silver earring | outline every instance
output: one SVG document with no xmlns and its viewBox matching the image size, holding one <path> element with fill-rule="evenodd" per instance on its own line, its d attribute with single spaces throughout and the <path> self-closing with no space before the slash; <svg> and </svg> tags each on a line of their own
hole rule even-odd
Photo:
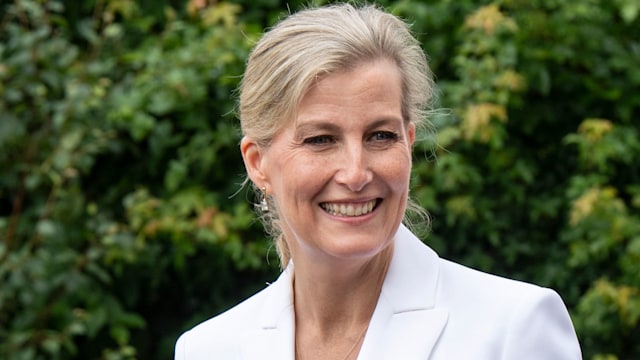
<svg viewBox="0 0 640 360">
<path fill-rule="evenodd" d="M 262 187 L 262 191 L 261 198 L 259 206 L 261 211 L 264 212 L 268 212 L 269 210 L 269 206 L 267 200 L 266 187 Z"/>
</svg>

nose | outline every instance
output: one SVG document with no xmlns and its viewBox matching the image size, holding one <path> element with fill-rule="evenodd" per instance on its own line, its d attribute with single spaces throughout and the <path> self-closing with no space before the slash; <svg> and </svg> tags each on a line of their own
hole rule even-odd
<svg viewBox="0 0 640 360">
<path fill-rule="evenodd" d="M 344 152 L 341 155 L 341 159 L 338 160 L 339 168 L 335 175 L 336 182 L 346 187 L 353 192 L 359 192 L 364 189 L 365 186 L 371 182 L 373 178 L 373 174 L 371 170 L 368 157 L 361 144 L 346 147 Z"/>
</svg>

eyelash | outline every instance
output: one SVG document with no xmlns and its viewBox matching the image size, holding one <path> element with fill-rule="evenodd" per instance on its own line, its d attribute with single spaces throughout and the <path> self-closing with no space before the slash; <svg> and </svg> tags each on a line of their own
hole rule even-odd
<svg viewBox="0 0 640 360">
<path fill-rule="evenodd" d="M 307 138 L 303 140 L 303 144 L 309 145 L 320 146 L 331 144 L 336 142 L 336 138 L 331 135 L 319 135 Z M 384 142 L 394 142 L 400 137 L 397 133 L 389 131 L 376 131 L 369 136 L 368 140 Z"/>
<path fill-rule="evenodd" d="M 329 135 L 317 135 L 319 136 L 314 136 L 307 138 L 303 140 L 303 143 L 309 145 L 314 145 L 318 146 L 325 145 L 328 143 L 333 143 L 335 142 L 335 138 L 333 136 Z"/>
<path fill-rule="evenodd" d="M 384 139 L 377 139 L 375 140 L 384 141 L 394 141 L 398 139 L 398 134 L 394 132 L 386 131 L 376 131 L 378 132 L 373 133 L 370 138 L 374 138 L 380 135 L 384 135 Z"/>
</svg>

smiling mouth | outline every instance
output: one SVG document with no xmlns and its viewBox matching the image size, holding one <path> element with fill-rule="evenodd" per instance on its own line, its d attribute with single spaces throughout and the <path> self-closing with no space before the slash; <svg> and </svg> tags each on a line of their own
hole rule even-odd
<svg viewBox="0 0 640 360">
<path fill-rule="evenodd" d="M 362 203 L 321 203 L 320 207 L 328 213 L 335 216 L 349 217 L 353 217 L 365 215 L 372 212 L 383 199 L 378 198 Z"/>
</svg>

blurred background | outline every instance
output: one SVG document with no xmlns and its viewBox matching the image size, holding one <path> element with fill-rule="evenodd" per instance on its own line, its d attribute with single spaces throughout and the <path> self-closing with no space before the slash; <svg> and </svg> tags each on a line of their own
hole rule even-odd
<svg viewBox="0 0 640 360">
<path fill-rule="evenodd" d="M 247 52 L 263 31 L 289 11 L 296 11 L 309 1 L 283 0 L 1 0 L 0 5 L 0 359 L 173 359 L 173 344 L 180 333 L 256 292 L 277 277 L 280 263 L 252 210 L 253 195 L 241 187 L 244 171 L 238 146 L 240 137 L 234 106 Z M 640 21 L 639 0 L 397 0 L 378 3 L 410 22 L 429 56 L 439 89 L 438 111 L 430 118 L 438 134 L 423 133 L 415 149 L 412 196 L 432 214 L 432 228 L 421 237 L 443 257 L 486 271 L 551 287 L 559 292 L 569 307 L 586 359 L 640 359 Z"/>
</svg>

